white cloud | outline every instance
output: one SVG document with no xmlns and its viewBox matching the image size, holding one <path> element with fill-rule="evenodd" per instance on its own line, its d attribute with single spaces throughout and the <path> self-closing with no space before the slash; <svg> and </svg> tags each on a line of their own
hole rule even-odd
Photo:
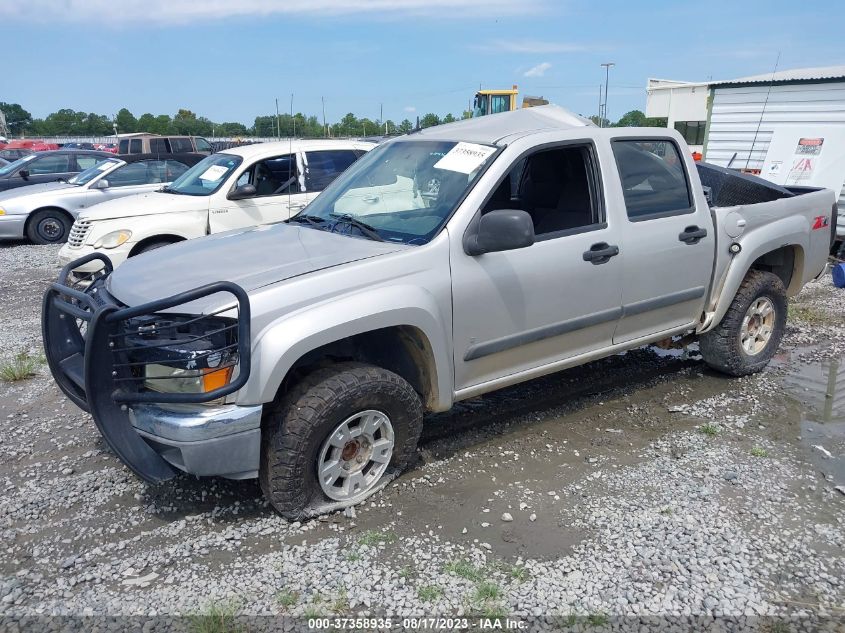
<svg viewBox="0 0 845 633">
<path fill-rule="evenodd" d="M 413 106 L 406 106 L 404 109 L 405 112 L 412 113 L 416 112 L 416 108 Z"/>
<path fill-rule="evenodd" d="M 588 50 L 583 45 L 564 42 L 554 42 L 534 40 L 506 40 L 488 44 L 470 46 L 475 50 L 486 52 L 499 52 L 531 54 L 544 54 L 578 52 Z"/>
<path fill-rule="evenodd" d="M 545 75 L 545 72 L 551 68 L 552 64 L 547 62 L 543 62 L 531 68 L 524 73 L 524 77 L 541 77 Z"/>
<path fill-rule="evenodd" d="M 318 17 L 364 14 L 377 18 L 389 19 L 411 15 L 438 17 L 474 17 L 481 13 L 490 16 L 519 14 L 541 9 L 548 5 L 550 0 L 524 0 L 518 3 L 511 0 L 368 0 L 364 2 L 351 2 L 347 0 L 207 0 L 200 2 L 194 0 L 30 0 L 24 2 L 0 1 L 0 18 L 16 21 L 65 22 L 88 22 L 102 24 L 125 24 L 137 21 L 144 23 L 179 24 L 216 20 L 240 16 L 255 17 L 277 15 L 311 15 Z"/>
</svg>

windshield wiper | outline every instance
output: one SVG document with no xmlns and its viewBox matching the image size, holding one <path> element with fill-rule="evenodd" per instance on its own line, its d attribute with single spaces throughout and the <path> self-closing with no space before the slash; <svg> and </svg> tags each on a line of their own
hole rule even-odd
<svg viewBox="0 0 845 633">
<path fill-rule="evenodd" d="M 289 218 L 288 222 L 306 223 L 310 225 L 321 225 L 327 221 L 323 218 L 318 216 L 306 214 L 300 214 Z"/>
<path fill-rule="evenodd" d="M 330 214 L 331 218 L 337 218 L 330 228 L 330 232 L 333 232 L 335 226 L 340 223 L 347 223 L 358 229 L 367 237 L 375 241 L 382 242 L 386 240 L 379 234 L 375 228 L 352 215 L 347 213 L 342 214 Z"/>
</svg>

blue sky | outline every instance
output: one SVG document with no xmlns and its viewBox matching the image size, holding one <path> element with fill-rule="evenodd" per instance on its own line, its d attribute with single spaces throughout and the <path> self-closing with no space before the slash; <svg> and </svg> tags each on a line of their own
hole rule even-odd
<svg viewBox="0 0 845 633">
<path fill-rule="evenodd" d="M 376 119 L 383 104 L 384 117 L 397 121 L 431 112 L 460 114 L 478 87 L 508 87 L 515 82 L 523 93 L 539 95 L 586 116 L 597 112 L 598 86 L 604 79 L 602 61 L 616 62 L 610 77 L 609 114 L 613 121 L 630 109 L 644 109 L 647 77 L 693 80 L 720 79 L 770 72 L 780 51 L 780 69 L 845 64 L 845 47 L 841 40 L 845 3 L 833 0 L 814 2 L 741 0 L 697 2 L 586 0 L 221 0 L 4 0 L 0 5 L 0 31 L 6 55 L 0 101 L 18 102 L 39 118 L 61 107 L 112 115 L 125 105 L 137 116 L 145 112 L 174 114 L 181 106 L 217 121 L 239 121 L 250 125 L 257 114 L 271 114 L 277 96 L 282 112 L 290 110 L 290 93 L 294 93 L 294 110 L 319 115 L 323 96 L 329 121 L 336 121 L 347 112 Z"/>
</svg>

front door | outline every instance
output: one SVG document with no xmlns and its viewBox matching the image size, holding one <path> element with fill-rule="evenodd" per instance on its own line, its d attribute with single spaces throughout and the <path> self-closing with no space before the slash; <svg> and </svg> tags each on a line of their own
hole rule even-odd
<svg viewBox="0 0 845 633">
<path fill-rule="evenodd" d="M 451 235 L 455 382 L 457 391 L 609 346 L 621 312 L 622 261 L 618 256 L 620 244 L 619 228 L 606 218 L 594 149 L 591 145 L 579 144 L 538 152 L 517 163 L 480 212 L 484 213 L 497 209 L 522 209 L 530 214 L 534 223 L 536 243 L 524 249 L 470 256 L 463 252 L 461 235 Z"/>
<path fill-rule="evenodd" d="M 303 189 L 297 164 L 297 155 L 293 153 L 269 158 L 257 161 L 242 171 L 232 188 L 251 183 L 256 189 L 256 195 L 250 198 L 238 200 L 228 200 L 224 196 L 213 204 L 210 213 L 209 225 L 212 233 L 239 228 L 284 221 L 304 207 L 308 199 Z"/>
<path fill-rule="evenodd" d="M 627 222 L 624 227 L 625 243 L 625 264 L 623 276 L 623 315 L 613 339 L 616 344 L 682 327 L 695 321 L 701 315 L 712 270 L 715 238 L 712 234 L 709 210 L 705 204 L 696 205 L 679 149 L 672 140 L 657 140 L 617 139 L 612 142 L 627 212 Z"/>
</svg>

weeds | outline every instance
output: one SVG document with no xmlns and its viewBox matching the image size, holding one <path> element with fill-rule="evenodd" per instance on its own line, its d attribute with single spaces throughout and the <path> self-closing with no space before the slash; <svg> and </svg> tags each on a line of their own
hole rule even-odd
<svg viewBox="0 0 845 633">
<path fill-rule="evenodd" d="M 197 615 L 189 616 L 189 626 L 191 633 L 242 633 L 246 630 L 235 621 L 236 614 L 240 606 L 238 600 L 230 600 L 210 605 L 205 613 Z"/>
<path fill-rule="evenodd" d="M 476 601 L 481 602 L 498 599 L 501 595 L 501 591 L 498 585 L 492 582 L 486 581 L 479 583 L 476 587 L 474 597 Z"/>
<path fill-rule="evenodd" d="M 427 585 L 419 588 L 417 593 L 421 601 L 428 602 L 434 602 L 440 598 L 443 594 L 443 589 L 436 585 Z"/>
<path fill-rule="evenodd" d="M 750 450 L 750 454 L 755 457 L 764 458 L 769 457 L 768 452 L 764 449 L 760 447 L 755 446 Z"/>
<path fill-rule="evenodd" d="M 830 324 L 833 320 L 830 316 L 821 310 L 811 306 L 799 305 L 795 303 L 790 303 L 788 310 L 788 318 L 802 321 L 810 324 L 819 325 Z"/>
<path fill-rule="evenodd" d="M 471 581 L 478 582 L 484 579 L 485 575 L 482 569 L 477 567 L 465 559 L 447 562 L 444 566 L 444 571 L 455 574 L 457 576 Z"/>
<path fill-rule="evenodd" d="M 288 590 L 283 590 L 277 593 L 276 598 L 277 603 L 283 608 L 288 609 L 296 604 L 298 601 L 299 594 Z"/>
<path fill-rule="evenodd" d="M 605 626 L 608 622 L 608 616 L 603 613 L 594 613 L 588 615 L 586 619 L 587 623 L 591 626 L 600 627 Z"/>
<path fill-rule="evenodd" d="M 709 423 L 699 427 L 699 432 L 709 437 L 716 437 L 719 433 L 719 427 L 715 425 Z"/>
<path fill-rule="evenodd" d="M 13 382 L 20 381 L 35 375 L 39 360 L 26 353 L 21 353 L 15 356 L 13 360 L 6 362 L 0 366 L 0 379 L 6 382 Z"/>
</svg>

